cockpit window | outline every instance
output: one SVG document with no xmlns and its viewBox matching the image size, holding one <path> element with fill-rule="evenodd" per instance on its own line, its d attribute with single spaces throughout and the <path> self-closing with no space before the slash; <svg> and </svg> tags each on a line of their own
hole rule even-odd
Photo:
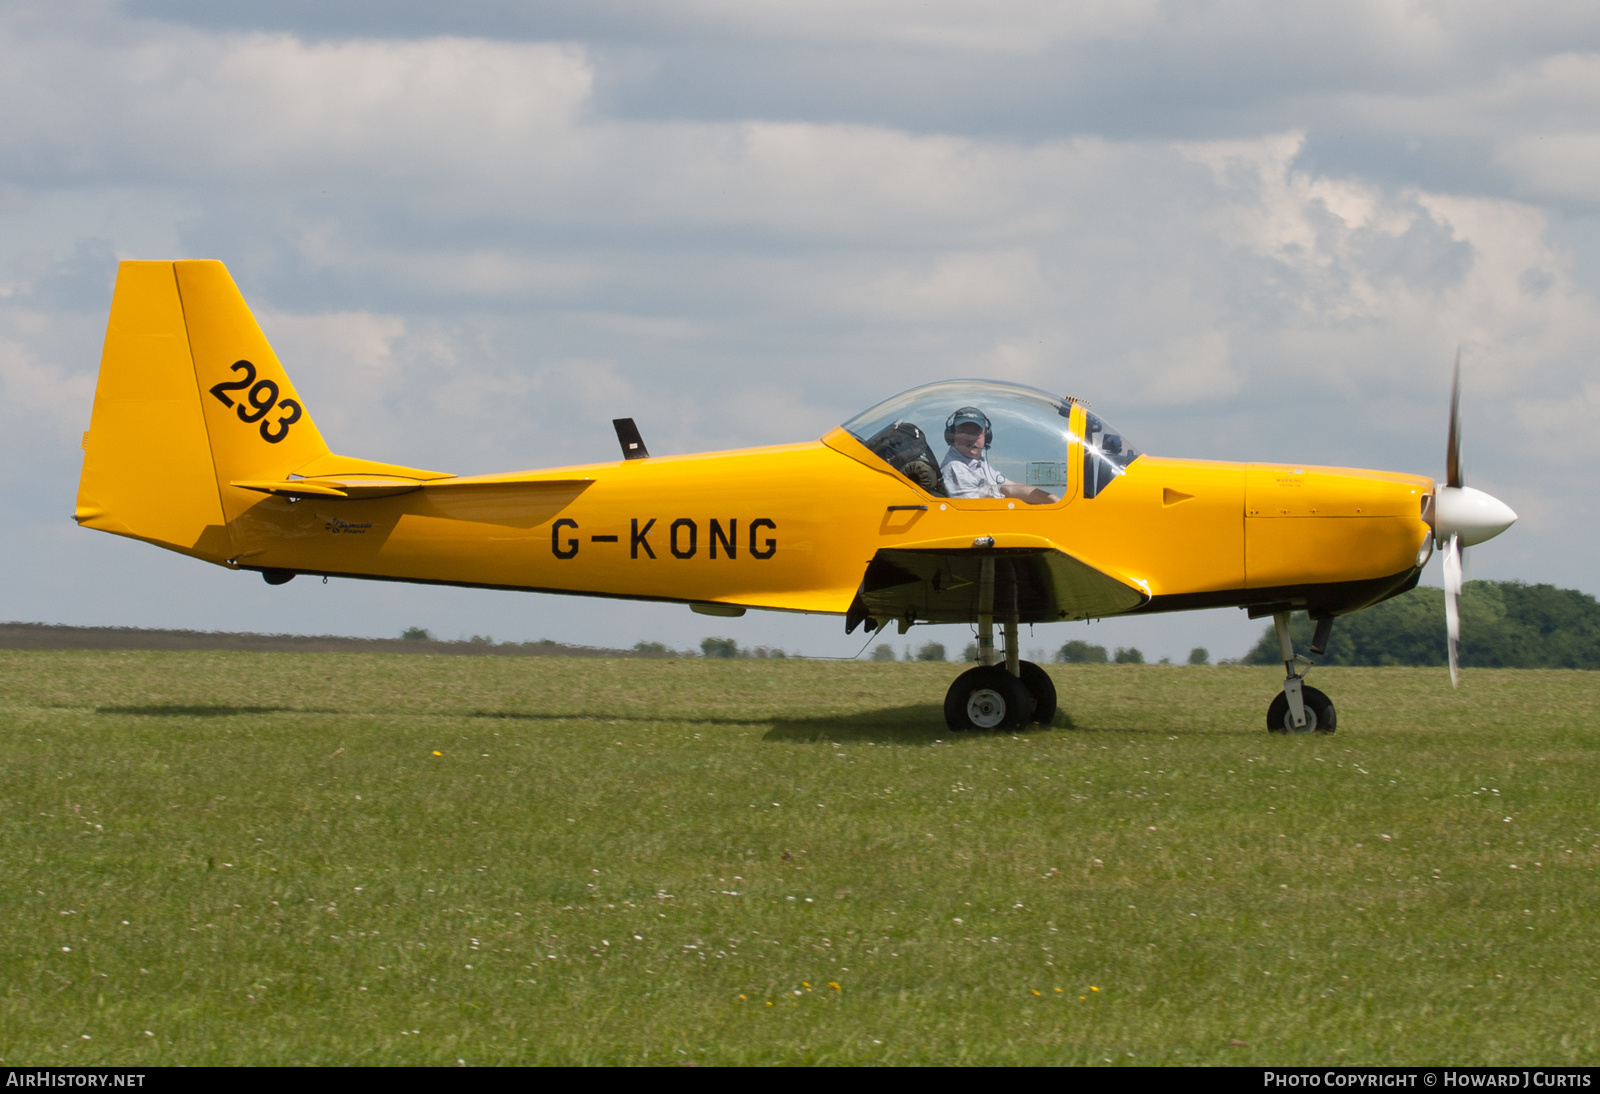
<svg viewBox="0 0 1600 1094">
<path fill-rule="evenodd" d="M 1067 494 L 1071 402 L 1039 390 L 1012 384 L 965 380 L 926 385 L 895 396 L 845 423 L 844 428 L 886 462 L 930 494 L 955 498 L 1009 497 L 1040 505 L 1058 501 Z"/>
<path fill-rule="evenodd" d="M 1083 497 L 1091 499 L 1122 475 L 1128 465 L 1142 454 L 1126 442 L 1119 432 L 1092 413 L 1085 413 L 1085 433 Z"/>
</svg>

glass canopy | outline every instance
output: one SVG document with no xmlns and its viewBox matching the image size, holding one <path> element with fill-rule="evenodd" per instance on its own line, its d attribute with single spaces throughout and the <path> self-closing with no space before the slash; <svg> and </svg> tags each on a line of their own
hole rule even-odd
<svg viewBox="0 0 1600 1094">
<path fill-rule="evenodd" d="M 993 381 L 953 380 L 918 387 L 899 394 L 844 423 L 844 428 L 891 466 L 930 494 L 955 498 L 1013 497 L 1038 505 L 1058 501 L 1066 493 L 1072 445 L 1086 441 L 1071 432 L 1072 402 L 1038 389 Z M 1094 497 L 1140 455 L 1098 417 L 1086 416 L 1090 436 L 1085 449 L 1085 497 Z"/>
</svg>

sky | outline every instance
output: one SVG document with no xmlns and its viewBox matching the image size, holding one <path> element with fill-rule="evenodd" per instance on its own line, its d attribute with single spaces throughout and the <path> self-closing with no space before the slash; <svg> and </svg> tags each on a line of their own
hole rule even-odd
<svg viewBox="0 0 1600 1094">
<path fill-rule="evenodd" d="M 0 20 L 0 620 L 387 636 L 420 625 L 440 636 L 691 647 L 713 634 L 818 657 L 856 654 L 838 618 L 761 613 L 713 621 L 678 606 L 306 578 L 281 587 L 77 526 L 70 519 L 117 261 L 208 257 L 225 261 L 335 452 L 465 474 L 615 459 L 612 417 L 635 417 L 654 455 L 807 440 L 906 387 L 961 375 L 1015 381 L 1086 398 L 1138 448 L 1159 455 L 1385 468 L 1442 477 L 1451 363 L 1460 347 L 1466 475 L 1520 513 L 1513 530 L 1468 552 L 1468 578 L 1513 579 L 1600 592 L 1600 514 L 1590 482 L 1600 434 L 1600 7 L 1577 3 L 1380 2 L 801 0 L 461 0 L 449 5 L 391 0 L 8 0 Z M 1038 628 L 1021 644 L 1044 652 L 1073 637 L 1181 660 L 1198 644 L 1218 658 L 1242 655 L 1263 626 L 1232 609 Z M 930 626 L 891 641 L 965 646 L 967 628 Z"/>
</svg>

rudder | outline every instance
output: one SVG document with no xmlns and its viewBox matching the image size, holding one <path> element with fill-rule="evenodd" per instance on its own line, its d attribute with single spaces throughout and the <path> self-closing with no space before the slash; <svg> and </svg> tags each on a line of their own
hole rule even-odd
<svg viewBox="0 0 1600 1094">
<path fill-rule="evenodd" d="M 231 481 L 282 478 L 330 451 L 223 263 L 211 260 L 186 260 L 173 263 L 193 364 L 194 373 L 224 514 L 229 523 L 262 499 L 260 494 L 230 486 Z"/>
</svg>

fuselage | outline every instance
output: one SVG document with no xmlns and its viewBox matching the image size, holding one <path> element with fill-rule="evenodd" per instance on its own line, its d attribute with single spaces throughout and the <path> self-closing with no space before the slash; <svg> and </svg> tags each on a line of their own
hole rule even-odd
<svg viewBox="0 0 1600 1094">
<path fill-rule="evenodd" d="M 877 550 L 931 543 L 970 543 L 982 537 L 1053 548 L 1147 590 L 1146 610 L 1286 603 L 1334 613 L 1356 609 L 1410 586 L 1431 542 L 1422 503 L 1434 490 L 1429 478 L 1373 471 L 1140 457 L 1093 498 L 1082 497 L 1080 460 L 1054 505 L 1002 499 L 953 499 L 928 494 L 883 463 L 843 429 L 812 443 L 561 468 L 518 476 L 520 481 L 460 480 L 448 490 L 419 489 L 383 498 L 282 498 L 237 491 L 231 558 L 245 568 L 812 612 L 845 612 Z"/>
</svg>

